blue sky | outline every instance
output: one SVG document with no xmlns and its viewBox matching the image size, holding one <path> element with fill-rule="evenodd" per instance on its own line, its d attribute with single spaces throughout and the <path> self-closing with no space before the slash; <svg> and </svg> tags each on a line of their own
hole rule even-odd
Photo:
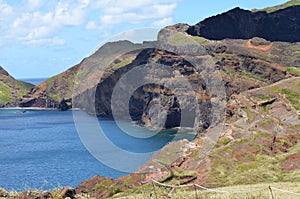
<svg viewBox="0 0 300 199">
<path fill-rule="evenodd" d="M 281 4 L 286 0 L 208 0 L 204 1 L 200 0 L 58 0 L 0 0 L 0 65 L 4 67 L 10 74 L 17 78 L 49 77 L 57 74 L 80 62 L 85 57 L 99 47 L 99 45 L 111 38 L 111 36 L 128 30 L 153 27 L 158 28 L 177 23 L 183 23 L 194 24 L 202 20 L 207 17 L 221 13 L 235 7 L 239 7 L 247 9 L 260 8 Z"/>
</svg>

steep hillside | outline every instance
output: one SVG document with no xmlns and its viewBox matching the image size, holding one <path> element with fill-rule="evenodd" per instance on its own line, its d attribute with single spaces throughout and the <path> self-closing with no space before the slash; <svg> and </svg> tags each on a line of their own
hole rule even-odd
<svg viewBox="0 0 300 199">
<path fill-rule="evenodd" d="M 60 103 L 64 99 L 70 99 L 72 95 L 72 91 L 74 82 L 74 79 L 77 74 L 78 69 L 78 65 L 73 67 L 62 73 L 50 78 L 38 85 L 34 87 L 25 95 L 19 99 L 18 103 L 20 107 L 30 107 L 51 108 L 58 108 Z"/>
<path fill-rule="evenodd" d="M 33 86 L 34 85 L 25 82 L 19 81 L 10 76 L 8 72 L 6 71 L 0 66 L 0 107 L 9 106 L 15 106 L 15 104 L 14 102 L 19 98 L 26 94 Z"/>
<path fill-rule="evenodd" d="M 148 42 L 141 44 L 134 44 L 128 41 L 119 41 L 117 42 L 111 42 L 104 45 L 96 51 L 90 56 L 84 59 L 78 64 L 72 67 L 66 71 L 62 73 L 52 77 L 47 80 L 36 86 L 24 97 L 20 99 L 19 104 L 22 107 L 27 107 L 58 108 L 60 103 L 64 99 L 70 103 L 74 89 L 76 89 L 78 93 L 80 93 L 95 86 L 99 82 L 102 75 L 105 70 L 100 68 L 106 68 L 108 64 L 111 70 L 110 73 L 115 70 L 119 68 L 133 60 L 135 55 L 129 55 L 125 58 L 120 57 L 119 62 L 111 63 L 111 56 L 116 56 L 114 55 L 120 54 L 128 48 L 137 49 L 144 45 L 146 46 L 152 44 Z"/>
</svg>

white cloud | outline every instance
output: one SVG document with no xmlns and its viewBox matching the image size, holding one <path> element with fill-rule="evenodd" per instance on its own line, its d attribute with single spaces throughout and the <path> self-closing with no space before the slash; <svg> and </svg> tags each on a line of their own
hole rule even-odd
<svg viewBox="0 0 300 199">
<path fill-rule="evenodd" d="M 40 7 L 44 2 L 43 0 L 28 0 L 28 7 L 30 10 L 34 10 Z"/>
<path fill-rule="evenodd" d="M 86 26 L 86 29 L 91 30 L 93 30 L 98 29 L 97 25 L 95 21 L 89 21 Z"/>
<path fill-rule="evenodd" d="M 8 17 L 13 13 L 13 7 L 12 7 L 6 3 L 2 0 L 0 0 L 0 22 L 4 20 Z"/>
<path fill-rule="evenodd" d="M 68 3 L 61 1 L 58 4 L 55 11 L 55 16 L 54 21 L 59 24 L 64 25 L 71 25 L 76 26 L 74 25 L 79 25 L 83 24 L 89 3 L 89 0 L 80 0 L 80 1 L 74 4 Z"/>
<path fill-rule="evenodd" d="M 172 18 L 170 17 L 166 17 L 168 18 L 164 18 L 156 21 L 152 23 L 152 26 L 157 27 L 163 27 L 174 23 Z"/>
<path fill-rule="evenodd" d="M 81 26 L 86 28 L 86 31 L 93 30 L 97 30 L 104 34 L 108 32 L 113 28 L 120 24 L 143 24 L 143 26 L 153 26 L 160 27 L 174 22 L 172 16 L 177 4 L 179 0 L 96 0 L 92 1 L 88 0 L 28 0 L 25 2 L 14 5 L 10 5 L 9 1 L 0 0 L 0 20 L 1 24 L 0 31 L 0 43 L 6 42 L 6 40 L 19 41 L 24 44 L 35 45 L 55 44 L 60 45 L 64 44 L 64 39 L 57 36 L 57 32 L 63 30 L 68 26 Z"/>
<path fill-rule="evenodd" d="M 172 16 L 177 4 L 178 0 L 133 0 L 129 1 L 119 0 L 100 0 L 93 3 L 92 7 L 100 9 L 102 11 L 99 17 L 98 26 L 95 21 L 91 22 L 87 28 L 91 28 L 91 24 L 94 27 L 102 27 L 102 29 L 109 29 L 111 26 L 124 23 L 130 24 L 134 24 L 145 23 L 149 26 L 155 24 L 155 26 L 160 26 L 169 22 L 173 22 Z"/>
<path fill-rule="evenodd" d="M 28 0 L 27 4 L 19 7 L 14 7 L 16 11 L 13 15 L 9 18 L 4 19 L 6 23 L 6 29 L 5 33 L 0 33 L 0 38 L 7 38 L 13 40 L 18 40 L 25 44 L 33 44 L 37 45 L 39 44 L 43 45 L 53 43 L 51 44 L 63 45 L 62 39 L 58 40 L 55 36 L 55 32 L 66 26 L 75 26 L 84 25 L 90 2 L 89 0 L 79 0 L 75 1 L 67 0 L 57 2 L 54 0 L 47 1 L 43 0 Z M 7 4 L 0 0 L 0 7 L 1 11 L 0 18 L 12 12 L 13 8 Z M 43 9 L 39 8 L 43 5 Z M 52 39 L 55 37 L 57 39 Z"/>
<path fill-rule="evenodd" d="M 48 38 L 36 39 L 24 40 L 24 44 L 33 46 L 36 45 L 51 45 L 49 46 L 54 45 L 64 45 L 65 43 L 66 42 L 62 39 L 55 37 L 53 38 Z"/>
</svg>

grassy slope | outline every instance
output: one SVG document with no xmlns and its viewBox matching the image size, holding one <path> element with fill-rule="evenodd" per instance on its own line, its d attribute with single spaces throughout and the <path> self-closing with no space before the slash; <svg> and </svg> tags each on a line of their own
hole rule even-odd
<svg viewBox="0 0 300 199">
<path fill-rule="evenodd" d="M 272 12 L 282 9 L 292 6 L 296 5 L 300 5 L 300 0 L 293 0 L 289 1 L 283 4 L 277 6 L 264 8 L 265 9 L 253 9 L 253 11 L 265 11 L 269 13 Z"/>
<path fill-rule="evenodd" d="M 6 84 L 0 81 L 0 103 L 7 104 L 5 103 L 10 102 L 12 101 L 12 97 L 10 93 L 10 87 Z"/>
<path fill-rule="evenodd" d="M 5 77 L 6 82 L 0 81 L 0 104 L 5 104 L 11 102 L 13 102 L 20 97 L 21 97 L 27 93 L 33 86 L 33 85 L 28 83 L 16 80 L 13 78 L 9 76 Z"/>
</svg>

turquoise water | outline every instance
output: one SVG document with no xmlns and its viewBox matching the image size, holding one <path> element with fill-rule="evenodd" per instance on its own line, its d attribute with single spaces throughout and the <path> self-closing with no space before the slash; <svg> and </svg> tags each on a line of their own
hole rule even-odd
<svg viewBox="0 0 300 199">
<path fill-rule="evenodd" d="M 50 189 L 55 187 L 69 185 L 75 187 L 81 182 L 96 175 L 98 175 L 115 178 L 127 174 L 108 167 L 96 160 L 84 147 L 77 133 L 73 120 L 72 111 L 60 112 L 61 111 L 27 110 L 24 114 L 17 110 L 0 110 L 0 187 L 10 190 L 20 190 L 37 188 L 40 189 Z M 113 143 L 122 149 L 138 153 L 158 150 L 167 143 L 172 140 L 174 132 L 166 132 L 154 137 L 150 139 L 141 139 L 132 137 L 122 132 L 111 119 L 98 119 L 105 132 L 110 132 L 106 135 Z M 138 127 L 132 125 L 133 130 Z"/>
</svg>

